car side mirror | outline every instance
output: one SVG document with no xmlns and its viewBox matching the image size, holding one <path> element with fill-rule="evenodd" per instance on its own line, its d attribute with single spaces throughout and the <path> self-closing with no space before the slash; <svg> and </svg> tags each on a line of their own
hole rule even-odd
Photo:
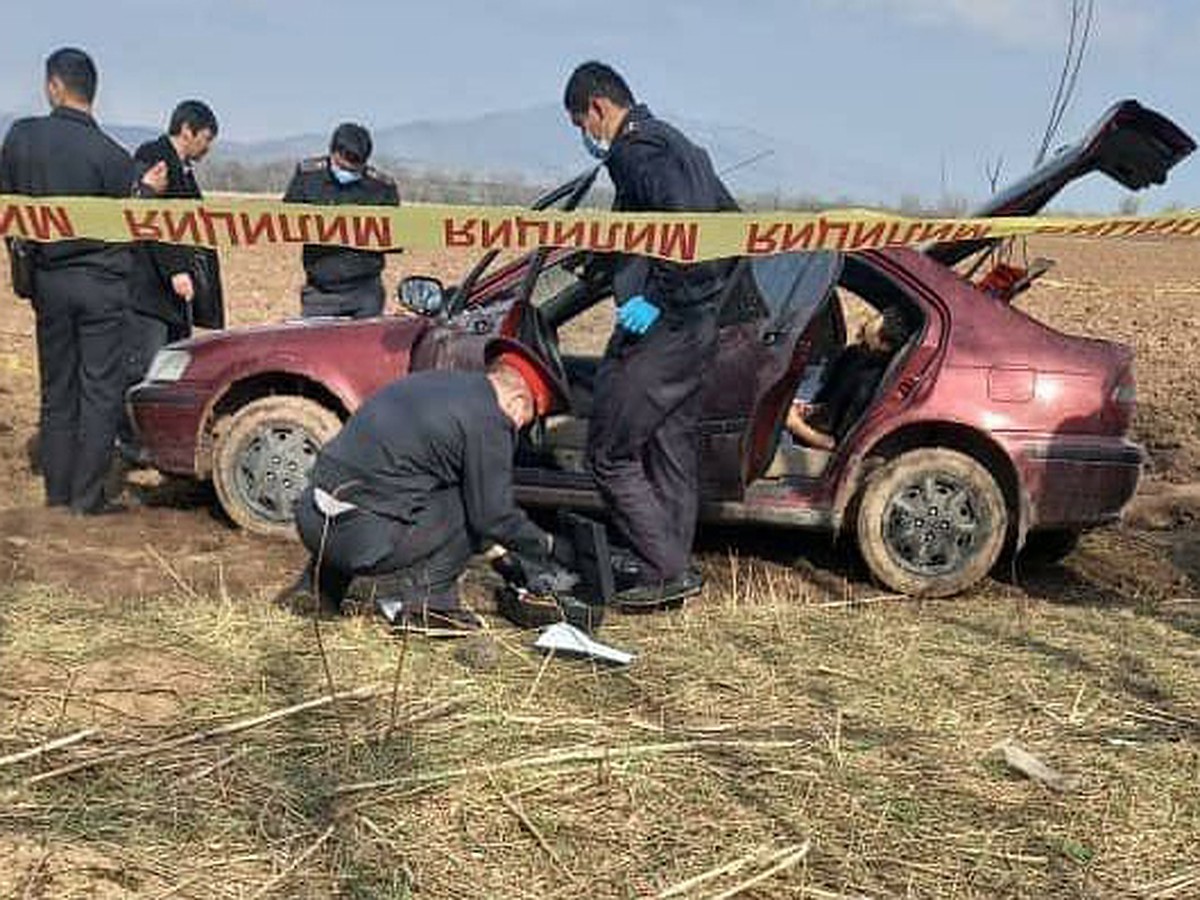
<svg viewBox="0 0 1200 900">
<path fill-rule="evenodd" d="M 400 302 L 404 307 L 421 316 L 434 317 L 444 309 L 446 299 L 444 286 L 438 278 L 425 276 L 408 276 L 401 281 L 398 293 Z"/>
</svg>

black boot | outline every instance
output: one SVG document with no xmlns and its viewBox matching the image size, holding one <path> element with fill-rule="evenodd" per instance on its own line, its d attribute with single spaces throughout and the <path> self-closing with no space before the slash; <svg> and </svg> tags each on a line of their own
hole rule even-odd
<svg viewBox="0 0 1200 900">
<path fill-rule="evenodd" d="M 298 615 L 330 618 L 339 617 L 346 592 L 353 578 L 323 565 L 319 585 L 314 577 L 315 567 L 311 559 L 297 580 L 276 597 L 277 604 Z"/>
</svg>

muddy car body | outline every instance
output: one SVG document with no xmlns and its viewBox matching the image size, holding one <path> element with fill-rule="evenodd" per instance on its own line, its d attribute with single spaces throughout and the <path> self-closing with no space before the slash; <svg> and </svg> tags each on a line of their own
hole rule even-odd
<svg viewBox="0 0 1200 900">
<path fill-rule="evenodd" d="M 853 534 L 874 576 L 896 590 L 925 595 L 955 594 L 985 575 L 1005 550 L 1035 541 L 1060 554 L 1081 531 L 1115 520 L 1137 488 L 1143 451 L 1128 438 L 1134 403 L 1133 359 L 1127 346 L 1060 334 L 1012 307 L 1011 298 L 1028 280 L 987 292 L 961 272 L 964 262 L 985 257 L 992 245 L 951 245 L 852 254 L 788 254 L 740 261 L 723 297 L 719 354 L 707 380 L 701 429 L 703 521 L 767 523 Z M 524 437 L 517 461 L 518 499 L 533 506 L 601 507 L 584 462 L 588 414 L 598 354 L 573 352 L 569 335 L 588 310 L 611 299 L 610 263 L 585 253 L 546 248 L 499 267 L 489 254 L 452 290 L 425 279 L 408 279 L 402 290 L 420 312 L 360 321 L 309 320 L 212 334 L 167 348 L 128 401 L 152 463 L 164 472 L 211 480 L 233 521 L 258 532 L 289 534 L 292 505 L 319 447 L 368 396 L 392 379 L 430 368 L 479 368 L 484 343 L 496 333 L 513 334 L 534 345 L 564 372 L 572 388 L 572 408 Z M 1132 189 L 1163 181 L 1169 169 L 1195 148 L 1189 137 L 1159 115 L 1128 101 L 1113 108 L 1083 140 L 993 200 L 981 214 L 1033 213 L 1076 177 L 1099 169 Z M 902 306 L 915 330 L 891 358 L 865 412 L 831 453 L 795 445 L 781 425 L 792 400 L 811 393 L 847 341 L 849 300 L 868 307 Z M 559 189 L 544 202 L 572 208 L 590 186 L 593 173 Z"/>
</svg>

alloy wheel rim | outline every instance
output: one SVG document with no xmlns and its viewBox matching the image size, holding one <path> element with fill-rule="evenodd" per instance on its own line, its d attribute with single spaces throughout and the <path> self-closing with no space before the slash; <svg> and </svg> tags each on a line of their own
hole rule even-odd
<svg viewBox="0 0 1200 900">
<path fill-rule="evenodd" d="M 320 445 L 317 439 L 304 428 L 293 423 L 269 423 L 262 426 L 248 437 L 239 453 L 234 478 L 235 487 L 242 501 L 259 517 L 272 522 L 282 523 L 292 520 L 294 505 L 307 484 L 309 472 L 315 462 Z"/>
<path fill-rule="evenodd" d="M 976 555 L 984 542 L 990 525 L 985 506 L 976 490 L 962 478 L 947 472 L 925 472 L 905 482 L 892 495 L 883 511 L 883 538 L 889 554 L 905 570 L 924 577 L 941 577 L 961 571 Z"/>
</svg>

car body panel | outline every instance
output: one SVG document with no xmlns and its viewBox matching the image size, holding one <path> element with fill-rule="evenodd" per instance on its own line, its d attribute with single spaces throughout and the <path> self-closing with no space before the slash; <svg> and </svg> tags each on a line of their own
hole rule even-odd
<svg viewBox="0 0 1200 900">
<path fill-rule="evenodd" d="M 241 391 L 248 399 L 268 395 L 290 387 L 303 395 L 308 385 L 330 398 L 341 415 L 349 414 L 378 389 L 409 371 L 413 348 L 430 326 L 425 319 L 405 315 L 354 321 L 313 319 L 218 332 L 171 346 L 175 349 L 186 349 L 193 357 L 182 379 L 168 383 L 143 382 L 130 390 L 127 402 L 143 447 L 157 469 L 171 473 L 206 478 L 211 469 L 210 459 L 212 430 L 222 404 Z"/>
</svg>

